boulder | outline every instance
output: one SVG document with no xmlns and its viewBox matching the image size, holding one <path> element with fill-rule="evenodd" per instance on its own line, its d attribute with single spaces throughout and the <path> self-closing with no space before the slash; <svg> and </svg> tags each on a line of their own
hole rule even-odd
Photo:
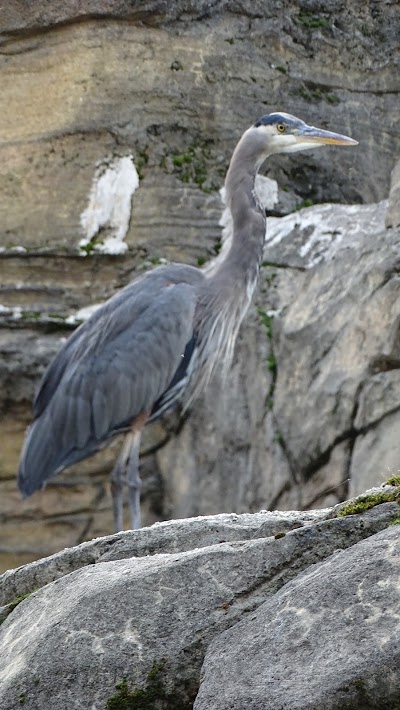
<svg viewBox="0 0 400 710">
<path fill-rule="evenodd" d="M 398 706 L 400 679 L 398 664 L 400 659 L 399 632 L 400 592 L 396 559 L 400 552 L 400 530 L 395 527 L 377 534 L 345 551 L 339 552 L 301 574 L 232 628 L 218 636 L 208 649 L 202 671 L 202 682 L 194 706 L 194 710 L 208 710 L 213 707 L 223 710 L 305 710 L 338 710 L 344 708 L 395 710 Z"/>
<path fill-rule="evenodd" d="M 374 681 L 378 673 L 385 673 L 380 700 L 389 702 L 399 688 L 396 659 L 398 594 L 394 560 L 399 540 L 399 527 L 387 528 L 399 519 L 398 488 L 387 486 L 346 507 L 301 513 L 264 512 L 252 515 L 226 515 L 160 523 L 149 528 L 98 539 L 0 576 L 1 625 L 0 630 L 0 703 L 3 710 L 12 710 L 22 704 L 26 710 L 41 708 L 90 707 L 94 710 L 141 707 L 146 700 L 150 707 L 191 709 L 203 677 L 195 707 L 227 707 L 232 689 L 235 707 L 308 708 L 317 683 L 322 684 L 318 697 L 361 697 L 372 701 L 378 697 Z M 218 668 L 219 678 L 212 672 L 224 653 L 235 655 L 234 667 Z M 314 648 L 316 663 L 328 648 L 330 656 L 318 665 L 319 674 L 310 672 Z M 299 672 L 287 672 L 297 658 L 306 670 L 302 680 Z M 347 666 L 343 660 L 343 647 L 355 652 Z M 382 639 L 379 654 L 372 652 L 373 638 Z M 264 668 L 276 667 L 276 677 L 265 678 Z M 235 635 L 234 645 L 225 642 L 226 633 Z M 253 699 L 261 697 L 264 705 L 251 705 Z M 247 635 L 247 624 L 251 626 L 252 644 Z"/>
</svg>

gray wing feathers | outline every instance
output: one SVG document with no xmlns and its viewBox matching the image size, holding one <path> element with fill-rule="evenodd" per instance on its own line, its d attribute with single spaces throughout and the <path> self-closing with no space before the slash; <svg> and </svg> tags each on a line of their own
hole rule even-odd
<svg viewBox="0 0 400 710">
<path fill-rule="evenodd" d="M 168 284 L 187 284 L 194 287 L 204 281 L 204 274 L 194 267 L 178 264 L 173 264 L 166 267 L 161 267 L 147 273 L 136 279 L 101 306 L 92 316 L 89 320 L 76 329 L 62 349 L 52 362 L 44 376 L 36 394 L 33 406 L 34 418 L 39 417 L 46 407 L 57 389 L 60 381 L 65 376 L 73 376 L 73 365 L 90 353 L 101 352 L 106 343 L 122 334 L 148 309 L 156 294 L 161 293 Z"/>
<path fill-rule="evenodd" d="M 164 277 L 163 286 L 156 280 L 148 280 L 148 284 L 155 287 L 155 294 L 146 293 L 147 303 L 144 298 L 137 299 L 130 313 L 129 292 L 125 299 L 115 298 L 116 308 L 110 310 L 110 301 L 103 307 L 104 312 L 83 326 L 79 338 L 76 331 L 49 370 L 38 393 L 37 408 L 41 413 L 28 432 L 20 464 L 19 483 L 22 492 L 28 495 L 39 487 L 50 477 L 67 466 L 89 455 L 100 448 L 102 442 L 119 431 L 126 430 L 134 418 L 143 412 L 150 411 L 154 403 L 166 389 L 179 365 L 187 342 L 192 338 L 194 313 L 196 304 L 196 288 L 186 283 L 172 283 Z"/>
</svg>

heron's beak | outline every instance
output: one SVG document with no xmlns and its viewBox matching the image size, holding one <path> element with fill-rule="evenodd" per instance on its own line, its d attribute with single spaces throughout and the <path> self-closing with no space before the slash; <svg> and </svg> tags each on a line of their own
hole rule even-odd
<svg viewBox="0 0 400 710">
<path fill-rule="evenodd" d="M 353 145 L 357 145 L 358 141 L 344 135 L 343 135 L 306 125 L 304 128 L 301 128 L 296 136 L 296 142 L 313 144 L 317 145 L 330 144 L 348 146 Z"/>
</svg>

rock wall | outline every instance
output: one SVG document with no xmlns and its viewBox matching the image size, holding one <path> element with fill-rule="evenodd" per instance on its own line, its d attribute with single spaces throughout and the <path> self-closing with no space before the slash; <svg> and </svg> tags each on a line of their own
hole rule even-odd
<svg viewBox="0 0 400 710">
<path fill-rule="evenodd" d="M 145 523 L 171 516 L 321 505 L 342 499 L 349 487 L 356 492 L 398 470 L 398 267 L 399 233 L 391 217 L 384 229 L 385 205 L 340 209 L 315 207 L 278 219 L 295 208 L 319 202 L 377 203 L 387 197 L 399 142 L 398 20 L 395 5 L 346 1 L 288 3 L 278 8 L 274 2 L 157 2 L 6 3 L 0 28 L 2 91 L 0 97 L 0 383 L 0 568 L 14 566 L 113 529 L 107 477 L 117 451 L 115 447 L 54 480 L 45 491 L 22 503 L 15 487 L 15 472 L 34 389 L 45 366 L 81 316 L 81 309 L 108 297 L 137 273 L 165 259 L 203 265 L 219 251 L 222 234 L 220 189 L 233 147 L 242 131 L 263 113 L 282 108 L 310 122 L 355 136 L 361 143 L 356 151 L 329 150 L 272 159 L 265 172 L 279 182 L 278 202 L 274 202 L 259 294 L 240 337 L 233 368 L 226 384 L 216 383 L 181 422 L 175 414 L 147 431 L 143 446 Z"/>
</svg>

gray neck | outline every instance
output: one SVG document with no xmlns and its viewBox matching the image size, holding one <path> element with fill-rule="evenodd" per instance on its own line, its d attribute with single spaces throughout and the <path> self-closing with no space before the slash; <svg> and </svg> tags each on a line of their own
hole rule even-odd
<svg viewBox="0 0 400 710">
<path fill-rule="evenodd" d="M 226 256 L 220 255 L 209 269 L 203 288 L 199 293 L 199 305 L 197 312 L 198 347 L 196 351 L 196 366 L 192 367 L 192 390 L 188 401 L 197 394 L 209 380 L 216 366 L 222 363 L 224 370 L 228 370 L 232 359 L 234 346 L 240 325 L 251 301 L 257 282 L 262 258 L 265 235 L 265 217 L 254 191 L 255 176 L 264 158 L 259 145 L 256 152 L 254 136 L 249 128 L 242 138 L 234 152 L 225 182 L 227 206 L 231 209 L 233 221 L 233 232 L 231 244 Z"/>
<path fill-rule="evenodd" d="M 255 193 L 255 177 L 261 165 L 267 156 L 261 145 L 255 138 L 251 128 L 246 131 L 233 154 L 225 182 L 226 196 L 226 203 L 231 211 L 233 222 L 233 229 L 232 244 L 223 264 L 219 267 L 228 275 L 232 275 L 237 285 L 239 280 L 245 282 L 246 287 L 251 283 L 255 289 L 264 246 L 266 225 L 265 213 Z"/>
</svg>

